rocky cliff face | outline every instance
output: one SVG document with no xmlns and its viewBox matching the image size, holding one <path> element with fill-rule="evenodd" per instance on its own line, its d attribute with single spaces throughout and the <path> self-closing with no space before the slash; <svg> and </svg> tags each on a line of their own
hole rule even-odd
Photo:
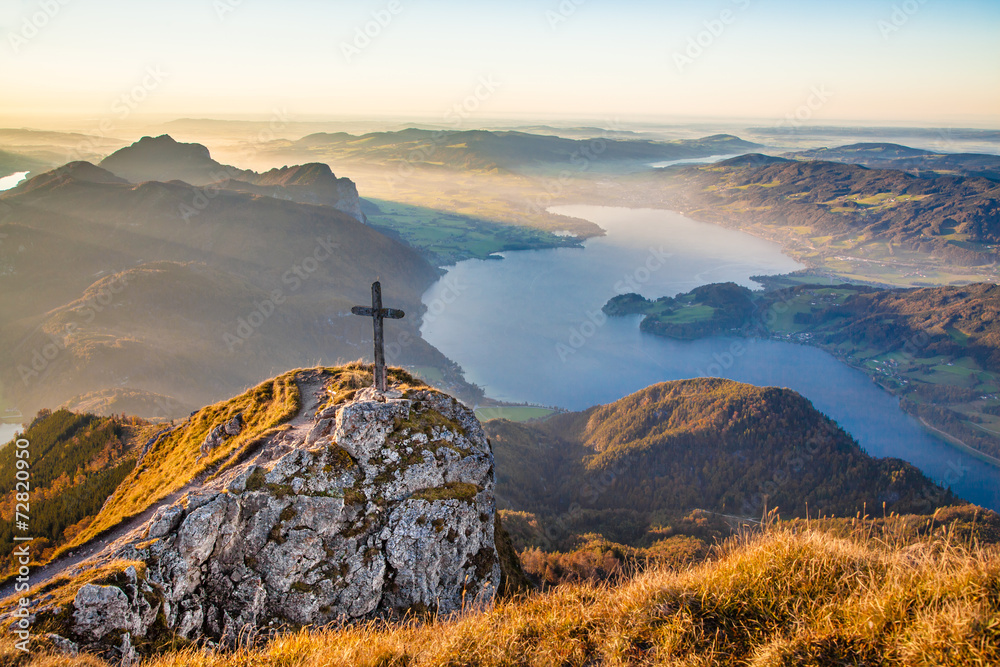
<svg viewBox="0 0 1000 667">
<path fill-rule="evenodd" d="M 287 198 L 303 203 L 331 206 L 351 216 L 361 222 L 366 222 L 356 184 L 348 178 L 337 178 L 328 165 L 321 163 L 309 163 L 309 164 L 278 168 L 259 174 L 247 179 L 251 184 L 265 188 L 260 192 L 280 198 Z"/>
<path fill-rule="evenodd" d="M 491 448 L 473 412 L 453 398 L 428 388 L 379 391 L 367 387 L 338 402 L 326 388 L 326 371 L 307 371 L 296 376 L 305 406 L 282 431 L 268 438 L 250 458 L 208 483 L 192 489 L 177 502 L 159 507 L 147 522 L 105 550 L 97 563 L 110 573 L 65 595 L 66 603 L 36 610 L 36 622 L 53 630 L 52 641 L 69 651 L 78 645 L 128 660 L 176 638 L 233 646 L 283 628 L 426 611 L 446 613 L 491 604 L 502 574 L 494 542 L 494 469 Z M 238 422 L 227 422 L 210 434 L 217 440 L 232 434 Z"/>
</svg>

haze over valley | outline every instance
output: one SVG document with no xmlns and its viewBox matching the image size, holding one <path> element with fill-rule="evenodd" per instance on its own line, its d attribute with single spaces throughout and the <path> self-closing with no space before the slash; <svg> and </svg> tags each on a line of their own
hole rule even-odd
<svg viewBox="0 0 1000 667">
<path fill-rule="evenodd" d="M 662 7 L 565 2 L 548 7 L 388 3 L 347 8 L 299 3 L 183 2 L 156 10 L 102 0 L 97 9 L 60 2 L 0 11 L 6 39 L 0 108 L 0 591 L 0 653 L 18 664 L 235 664 L 313 664 L 332 655 L 343 664 L 991 664 L 1000 659 L 995 592 L 1000 523 L 1000 87 L 997 7 L 985 2 L 760 6 L 743 0 Z M 607 624 L 619 615 L 616 604 L 636 635 Z M 502 648 L 480 627 L 505 628 Z"/>
</svg>

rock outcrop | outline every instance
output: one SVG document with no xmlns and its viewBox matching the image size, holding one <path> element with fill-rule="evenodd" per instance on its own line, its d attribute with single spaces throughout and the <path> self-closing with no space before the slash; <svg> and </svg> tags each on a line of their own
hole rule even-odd
<svg viewBox="0 0 1000 667">
<path fill-rule="evenodd" d="M 342 621 L 428 612 L 449 613 L 491 604 L 502 577 L 494 539 L 494 468 L 491 447 L 470 408 L 426 386 L 381 392 L 369 387 L 334 399 L 327 387 L 328 371 L 302 371 L 296 377 L 306 407 L 281 430 L 212 481 L 193 488 L 176 503 L 161 505 L 148 521 L 106 549 L 95 564 L 115 573 L 79 587 L 67 605 L 37 609 L 35 617 L 53 630 L 52 642 L 127 660 L 152 650 L 167 637 L 232 647 L 259 639 L 279 630 Z M 223 425 L 222 434 L 236 429 L 236 423 Z"/>
<path fill-rule="evenodd" d="M 360 197 L 355 183 L 348 178 L 336 176 L 328 165 L 323 163 L 309 163 L 309 164 L 278 168 L 255 175 L 247 179 L 249 183 L 261 189 L 257 192 L 281 198 L 288 198 L 301 203 L 324 205 L 331 206 L 351 216 L 361 222 L 367 222 L 367 218 L 362 210 Z"/>
</svg>

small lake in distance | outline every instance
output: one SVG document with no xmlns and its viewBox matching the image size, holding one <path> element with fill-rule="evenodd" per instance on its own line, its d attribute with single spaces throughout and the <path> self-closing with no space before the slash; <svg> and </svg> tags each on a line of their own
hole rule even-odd
<svg viewBox="0 0 1000 667">
<path fill-rule="evenodd" d="M 0 423 L 0 447 L 6 444 L 13 439 L 16 434 L 23 431 L 24 429 L 23 425 L 17 424 L 10 424 Z"/>
<path fill-rule="evenodd" d="M 26 179 L 26 177 L 29 172 L 16 172 L 16 173 L 0 178 L 0 191 L 4 191 L 14 187 Z"/>
</svg>

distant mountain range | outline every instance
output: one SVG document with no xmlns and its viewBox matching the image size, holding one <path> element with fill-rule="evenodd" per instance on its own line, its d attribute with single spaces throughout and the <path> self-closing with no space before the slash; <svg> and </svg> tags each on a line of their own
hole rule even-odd
<svg viewBox="0 0 1000 667">
<path fill-rule="evenodd" d="M 109 153 L 127 144 L 125 140 L 114 137 L 96 127 L 92 132 L 62 132 L 26 129 L 0 128 L 0 149 L 17 156 L 20 161 L 11 171 L 38 171 L 59 166 L 72 161 L 86 160 L 95 162 Z M 34 162 L 41 163 L 41 167 L 26 166 Z"/>
<path fill-rule="evenodd" d="M 312 156 L 316 159 L 391 164 L 483 171 L 503 170 L 512 171 L 561 165 L 581 170 L 620 163 L 642 164 L 648 162 L 741 153 L 763 148 L 730 135 L 715 135 L 695 140 L 657 141 L 600 137 L 576 139 L 514 131 L 497 132 L 484 130 L 442 131 L 409 129 L 397 132 L 380 132 L 357 136 L 344 133 L 316 133 L 295 141 L 273 142 L 266 151 L 275 156 Z"/>
<path fill-rule="evenodd" d="M 778 508 L 783 518 L 826 515 L 853 516 L 857 511 L 886 512 L 926 512 L 958 501 L 911 465 L 897 459 L 875 459 L 864 453 L 853 439 L 798 394 L 787 389 L 757 387 L 721 379 L 702 379 L 659 383 L 610 404 L 525 424 L 495 419 L 484 424 L 496 454 L 498 503 L 501 508 L 532 512 L 559 548 L 569 548 L 575 537 L 593 531 L 620 543 L 639 545 L 658 540 L 656 526 L 668 526 L 672 517 L 697 509 L 758 519 L 765 508 Z"/>
<path fill-rule="evenodd" d="M 746 129 L 756 134 L 774 136 L 795 136 L 864 137 L 913 138 L 928 139 L 943 143 L 965 141 L 1000 142 L 1000 131 L 987 129 L 963 128 L 931 128 L 883 126 L 861 127 L 806 125 L 798 126 L 780 125 L 776 126 L 754 126 Z"/>
<path fill-rule="evenodd" d="M 120 149 L 100 162 L 101 167 L 133 183 L 149 181 L 167 182 L 177 180 L 196 186 L 213 186 L 205 195 L 222 189 L 292 200 L 300 203 L 332 206 L 350 215 L 361 222 L 365 221 L 355 184 L 348 178 L 337 178 L 326 163 L 314 163 L 273 169 L 262 174 L 222 164 L 212 159 L 209 151 L 203 144 L 179 143 L 168 135 L 156 137 L 144 137 L 130 146 Z M 197 208 L 188 213 L 197 215 Z"/>
<path fill-rule="evenodd" d="M 822 148 L 792 153 L 785 155 L 794 159 L 839 162 L 862 165 L 871 168 L 894 169 L 914 174 L 932 177 L 936 175 L 955 175 L 987 178 L 994 181 L 1000 181 L 1000 156 L 975 153 L 940 153 L 889 143 L 861 143 L 832 148 Z"/>
<path fill-rule="evenodd" d="M 917 177 L 895 169 L 870 169 L 859 165 L 825 161 L 800 161 L 751 153 L 704 167 L 696 166 L 662 171 L 661 182 L 667 194 L 681 194 L 673 203 L 703 219 L 737 225 L 757 224 L 783 228 L 823 241 L 813 249 L 820 253 L 877 244 L 891 251 L 893 247 L 935 255 L 969 267 L 997 262 L 996 244 L 1000 244 L 1000 184 L 985 178 L 948 176 Z"/>
<path fill-rule="evenodd" d="M 404 309 L 409 317 L 393 324 L 386 338 L 395 361 L 449 369 L 454 365 L 420 339 L 417 324 L 423 292 L 439 275 L 415 250 L 382 234 L 338 209 L 226 189 L 196 186 L 180 180 L 131 183 L 98 166 L 79 161 L 39 175 L 0 196 L 0 345 L 6 352 L 0 376 L 6 396 L 27 416 L 44 407 L 85 405 L 102 413 L 121 412 L 123 407 L 147 417 L 172 417 L 241 389 L 280 370 L 326 361 L 349 360 L 370 354 L 370 322 L 350 315 L 350 306 L 370 302 L 370 283 L 381 278 L 389 304 Z M 328 170 L 307 165 L 258 175 L 259 186 L 306 198 L 330 182 Z M 163 163 L 176 170 L 202 168 L 209 159 L 208 152 L 162 139 L 153 141 L 173 149 L 180 158 Z M 121 165 L 141 165 L 148 146 L 137 146 L 109 161 L 124 173 L 137 176 Z"/>
</svg>

